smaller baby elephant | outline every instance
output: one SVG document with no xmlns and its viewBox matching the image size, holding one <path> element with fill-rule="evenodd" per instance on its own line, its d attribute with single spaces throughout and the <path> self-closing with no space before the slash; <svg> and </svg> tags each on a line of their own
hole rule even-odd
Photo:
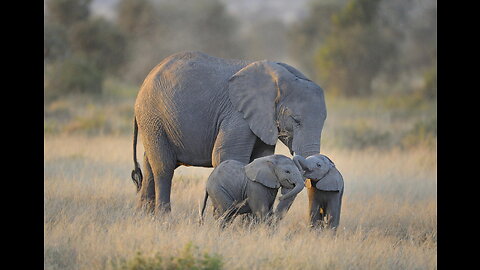
<svg viewBox="0 0 480 270">
<path fill-rule="evenodd" d="M 304 171 L 304 175 L 307 179 L 305 183 L 308 192 L 310 224 L 313 227 L 321 227 L 337 229 L 340 219 L 341 205 L 344 188 L 344 183 L 343 178 L 333 162 L 326 155 L 317 154 L 305 158 L 296 154 L 293 159 L 297 166 Z"/>
<path fill-rule="evenodd" d="M 213 206 L 215 219 L 222 218 L 222 226 L 232 220 L 236 215 L 250 213 L 259 221 L 270 221 L 273 214 L 272 209 L 278 190 L 281 186 L 281 190 L 282 196 L 278 199 L 283 200 L 293 197 L 298 194 L 304 187 L 304 182 L 303 177 L 293 160 L 283 155 L 272 155 L 264 157 L 258 158 L 248 164 L 233 160 L 226 160 L 219 164 L 212 172 L 207 180 L 205 197 L 201 211 L 201 220 L 202 220 L 208 197 L 210 195 Z M 281 218 L 280 213 L 277 217 Z"/>
</svg>

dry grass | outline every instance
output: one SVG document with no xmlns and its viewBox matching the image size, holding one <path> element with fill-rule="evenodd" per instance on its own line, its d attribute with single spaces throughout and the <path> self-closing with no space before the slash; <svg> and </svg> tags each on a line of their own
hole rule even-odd
<svg viewBox="0 0 480 270">
<path fill-rule="evenodd" d="M 345 178 L 345 190 L 340 228 L 336 236 L 329 232 L 318 233 L 308 230 L 306 211 L 307 199 L 305 190 L 300 194 L 285 218 L 274 230 L 261 226 L 253 228 L 242 226 L 238 221 L 223 231 L 217 228 L 208 209 L 204 226 L 197 225 L 199 205 L 203 197 L 204 183 L 211 169 L 207 168 L 182 167 L 177 169 L 173 182 L 171 215 L 155 221 L 146 216 L 134 214 L 135 188 L 129 177 L 132 168 L 131 139 L 127 136 L 100 136 L 94 137 L 72 136 L 47 136 L 45 140 L 44 225 L 45 269 L 111 269 L 111 262 L 133 257 L 138 250 L 146 256 L 157 254 L 174 257 L 189 242 L 199 247 L 200 251 L 222 255 L 225 269 L 437 269 L 437 251 L 436 154 L 434 150 L 418 148 L 406 151 L 392 149 L 387 151 L 369 149 L 348 151 L 334 148 L 321 150 L 335 161 Z M 283 147 L 279 147 L 278 152 L 288 155 Z"/>
</svg>

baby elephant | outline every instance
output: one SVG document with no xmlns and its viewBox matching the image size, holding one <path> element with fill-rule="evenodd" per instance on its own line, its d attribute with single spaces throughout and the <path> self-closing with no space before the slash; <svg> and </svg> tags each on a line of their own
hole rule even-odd
<svg viewBox="0 0 480 270">
<path fill-rule="evenodd" d="M 297 166 L 304 171 L 304 175 L 307 179 L 305 183 L 308 192 L 309 206 L 310 224 L 313 228 L 319 226 L 337 229 L 340 219 L 341 205 L 344 188 L 344 184 L 343 177 L 329 158 L 324 155 L 318 154 L 305 158 L 296 154 L 293 159 Z"/>
<path fill-rule="evenodd" d="M 222 217 L 222 226 L 230 221 L 238 214 L 252 213 L 253 217 L 261 221 L 267 221 L 272 215 L 272 208 L 279 188 L 282 187 L 280 200 L 288 199 L 297 194 L 303 189 L 304 185 L 303 177 L 293 160 L 283 155 L 272 155 L 264 157 L 258 158 L 248 164 L 233 160 L 226 160 L 219 164 L 212 172 L 207 181 L 205 197 L 201 211 L 201 217 L 202 219 L 208 197 L 210 195 L 213 206 L 215 219 Z"/>
</svg>

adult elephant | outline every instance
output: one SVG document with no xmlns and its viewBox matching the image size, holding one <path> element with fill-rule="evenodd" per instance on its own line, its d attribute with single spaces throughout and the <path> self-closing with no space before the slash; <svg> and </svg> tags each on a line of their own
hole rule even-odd
<svg viewBox="0 0 480 270">
<path fill-rule="evenodd" d="M 132 172 L 132 178 L 136 184 L 139 195 L 138 207 L 157 213 L 171 210 L 170 200 L 171 182 L 175 168 L 181 165 L 191 166 L 214 167 L 226 160 L 230 159 L 248 163 L 259 157 L 272 155 L 278 138 L 293 152 L 304 157 L 319 153 L 321 132 L 326 118 L 326 110 L 323 90 L 296 69 L 286 64 L 264 60 L 260 61 L 250 61 L 216 58 L 200 52 L 184 52 L 168 56 L 148 74 L 142 85 L 135 102 L 134 139 L 134 162 L 135 168 Z M 144 158 L 143 177 L 136 158 L 136 143 L 139 130 L 145 150 Z"/>
</svg>

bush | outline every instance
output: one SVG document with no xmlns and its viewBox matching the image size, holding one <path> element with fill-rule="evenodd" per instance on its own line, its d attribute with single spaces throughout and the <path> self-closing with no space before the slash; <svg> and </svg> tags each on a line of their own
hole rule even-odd
<svg viewBox="0 0 480 270">
<path fill-rule="evenodd" d="M 437 96 L 437 69 L 435 64 L 434 66 L 425 72 L 424 75 L 425 86 L 421 90 L 421 96 L 424 98 L 431 99 L 435 99 Z"/>
<path fill-rule="evenodd" d="M 128 260 L 121 260 L 119 264 L 113 263 L 112 265 L 115 270 L 170 270 L 176 269 L 181 270 L 211 270 L 222 269 L 223 264 L 221 256 L 215 254 L 211 255 L 207 253 L 200 254 L 199 248 L 188 242 L 178 256 L 173 256 L 166 258 L 157 253 L 152 257 L 146 257 L 140 251 L 132 258 Z"/>
<path fill-rule="evenodd" d="M 93 0 L 46 0 L 45 5 L 46 13 L 48 21 L 54 22 L 62 25 L 66 27 L 69 27 L 80 21 L 82 21 L 89 17 L 90 13 L 89 7 L 92 1 Z"/>
<path fill-rule="evenodd" d="M 82 57 L 71 57 L 63 61 L 59 61 L 49 66 L 45 78 L 45 86 L 44 84 L 45 96 L 48 98 L 54 98 L 64 94 L 79 93 L 101 93 L 102 87 L 103 75 L 93 63 Z"/>
<path fill-rule="evenodd" d="M 67 54 L 69 44 L 68 43 L 67 32 L 65 28 L 60 25 L 53 23 L 46 22 L 44 25 L 44 60 L 47 62 L 52 62 L 56 60 L 61 59 Z"/>
<path fill-rule="evenodd" d="M 106 73 L 114 74 L 123 63 L 125 57 L 126 43 L 126 39 L 114 25 L 105 19 L 101 18 L 91 18 L 91 19 L 77 23 L 71 29 L 69 36 L 71 49 L 73 53 L 83 56 L 96 66 L 101 72 Z"/>
<path fill-rule="evenodd" d="M 361 122 L 338 128 L 334 131 L 336 143 L 342 147 L 345 147 L 351 149 L 361 149 L 372 146 L 375 147 L 386 147 L 391 146 L 392 137 L 389 132 L 382 132 L 377 129 L 372 127 L 362 120 Z"/>
<path fill-rule="evenodd" d="M 332 15 L 332 22 L 333 30 L 322 45 L 318 47 L 315 57 L 314 67 L 316 71 L 316 77 L 325 82 L 325 88 L 337 95 L 339 94 L 347 96 L 369 96 L 372 92 L 372 84 L 373 80 L 381 71 L 385 61 L 394 55 L 395 47 L 393 43 L 384 32 L 377 21 L 378 10 L 380 2 L 379 0 L 350 0 L 342 10 Z"/>
<path fill-rule="evenodd" d="M 432 119 L 427 121 L 420 121 L 416 122 L 412 128 L 407 132 L 403 135 L 401 142 L 401 146 L 405 148 L 415 147 L 419 145 L 434 146 L 436 142 L 437 132 L 437 118 Z"/>
<path fill-rule="evenodd" d="M 67 124 L 63 129 L 66 132 L 70 134 L 75 133 L 85 133 L 90 135 L 94 135 L 102 133 L 111 133 L 112 131 L 104 113 L 99 113 L 89 117 L 78 117 Z"/>
</svg>

